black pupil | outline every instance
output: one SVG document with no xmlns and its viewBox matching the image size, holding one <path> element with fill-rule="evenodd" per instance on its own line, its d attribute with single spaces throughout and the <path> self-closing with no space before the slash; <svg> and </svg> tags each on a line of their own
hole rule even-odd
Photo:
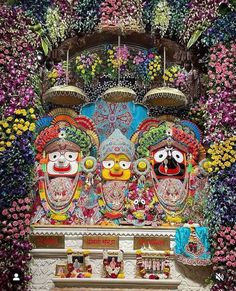
<svg viewBox="0 0 236 291">
<path fill-rule="evenodd" d="M 180 157 L 177 153 L 176 157 L 179 158 Z"/>
<path fill-rule="evenodd" d="M 69 158 L 72 158 L 72 155 L 69 155 Z"/>
<path fill-rule="evenodd" d="M 160 154 L 160 158 L 164 157 L 163 156 L 163 154 Z"/>
<path fill-rule="evenodd" d="M 56 158 L 58 156 L 55 155 L 52 157 Z"/>
</svg>

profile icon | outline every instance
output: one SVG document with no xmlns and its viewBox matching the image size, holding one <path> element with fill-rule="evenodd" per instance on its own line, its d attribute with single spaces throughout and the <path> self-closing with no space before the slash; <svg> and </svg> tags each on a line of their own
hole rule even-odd
<svg viewBox="0 0 236 291">
<path fill-rule="evenodd" d="M 19 281 L 20 281 L 19 274 L 18 273 L 14 273 L 14 276 L 13 281 L 16 281 L 14 282 Z"/>
</svg>

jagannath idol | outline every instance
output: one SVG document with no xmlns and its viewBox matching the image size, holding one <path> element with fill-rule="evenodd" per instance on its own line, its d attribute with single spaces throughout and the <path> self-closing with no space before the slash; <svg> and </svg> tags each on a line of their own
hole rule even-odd
<svg viewBox="0 0 236 291">
<path fill-rule="evenodd" d="M 152 165 L 151 175 L 155 193 L 160 204 L 166 214 L 166 220 L 170 222 L 181 222 L 183 214 L 186 208 L 192 204 L 194 194 L 200 189 L 201 179 L 200 169 L 198 165 L 200 161 L 204 159 L 205 153 L 203 146 L 201 144 L 201 134 L 198 128 L 192 123 L 188 121 L 162 121 L 155 119 L 146 119 L 139 127 L 137 132 L 132 139 L 137 144 L 137 153 L 140 158 L 149 158 Z"/>
<path fill-rule="evenodd" d="M 95 127 L 93 123 L 89 118 L 82 116 L 78 116 L 73 110 L 67 109 L 54 109 L 48 116 L 44 117 L 37 122 L 38 136 L 35 142 L 35 146 L 37 151 L 37 159 L 39 163 L 37 171 L 38 175 L 39 199 L 36 199 L 35 210 L 35 215 L 32 222 L 35 223 L 83 223 L 83 205 L 80 205 L 80 198 L 86 176 L 83 171 L 81 164 L 88 171 L 93 170 L 95 165 L 94 158 L 84 158 L 92 155 L 96 155 L 96 151 L 99 142 L 95 131 Z"/>
</svg>

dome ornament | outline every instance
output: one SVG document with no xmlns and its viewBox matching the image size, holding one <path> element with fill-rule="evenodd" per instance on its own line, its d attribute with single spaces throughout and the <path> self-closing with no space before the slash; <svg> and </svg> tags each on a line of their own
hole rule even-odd
<svg viewBox="0 0 236 291">
<path fill-rule="evenodd" d="M 75 86 L 71 85 L 69 85 L 69 48 L 67 51 L 66 73 L 66 84 L 62 85 L 54 86 L 48 89 L 43 95 L 43 101 L 47 103 L 52 103 L 58 105 L 80 105 L 84 103 L 88 102 L 87 96 L 86 95 L 83 91 L 83 90 Z"/>
<path fill-rule="evenodd" d="M 188 102 L 187 97 L 186 95 L 179 90 L 175 88 L 169 87 L 166 86 L 165 79 L 164 81 L 164 86 L 160 87 L 156 87 L 148 91 L 144 97 L 144 103 L 148 104 L 151 106 L 175 107 L 181 107 L 186 106 Z M 166 69 L 166 50 L 164 46 L 164 73 Z"/>
</svg>

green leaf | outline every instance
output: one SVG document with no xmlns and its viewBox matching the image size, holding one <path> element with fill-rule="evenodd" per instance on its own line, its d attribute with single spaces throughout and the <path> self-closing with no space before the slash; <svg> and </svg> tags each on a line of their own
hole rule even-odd
<svg viewBox="0 0 236 291">
<path fill-rule="evenodd" d="M 49 50 L 49 46 L 47 40 L 43 38 L 41 38 L 41 42 L 42 48 L 44 52 L 45 55 L 48 55 Z"/>
<path fill-rule="evenodd" d="M 200 28 L 202 29 L 197 29 L 192 35 L 187 44 L 187 47 L 188 49 L 194 45 L 201 35 L 203 33 L 204 29 Z"/>
</svg>

